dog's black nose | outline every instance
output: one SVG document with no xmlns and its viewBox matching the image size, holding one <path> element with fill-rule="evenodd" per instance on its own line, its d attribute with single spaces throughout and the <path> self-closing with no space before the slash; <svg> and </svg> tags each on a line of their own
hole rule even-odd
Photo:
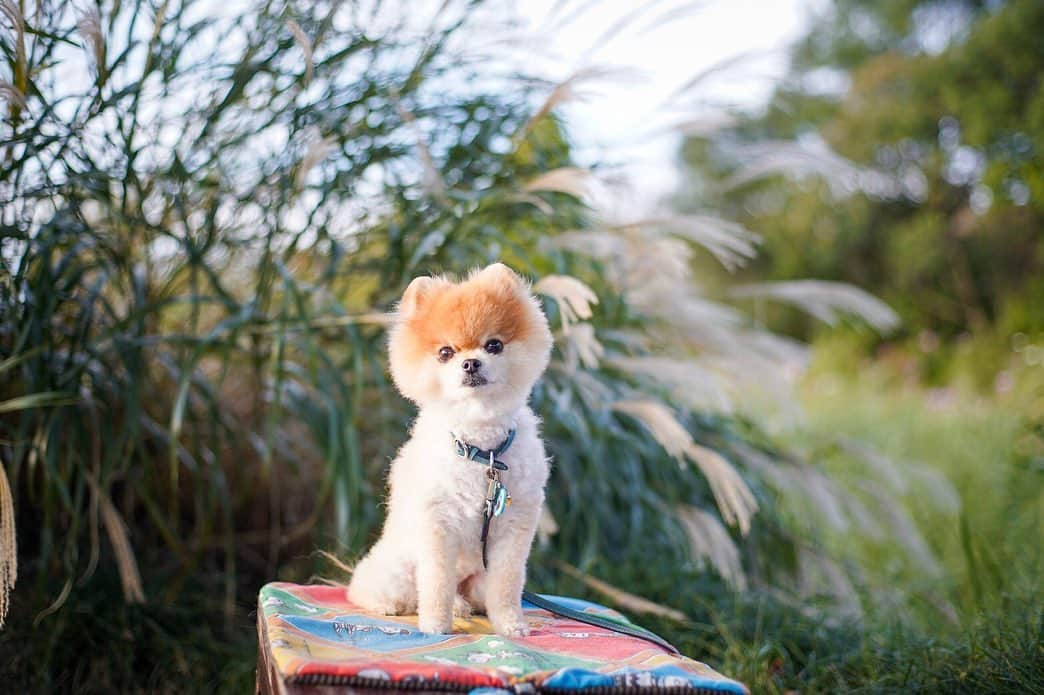
<svg viewBox="0 0 1044 695">
<path fill-rule="evenodd" d="M 462 367 L 467 374 L 472 374 L 478 371 L 481 366 L 481 361 L 477 359 L 467 359 L 462 362 Z"/>
</svg>

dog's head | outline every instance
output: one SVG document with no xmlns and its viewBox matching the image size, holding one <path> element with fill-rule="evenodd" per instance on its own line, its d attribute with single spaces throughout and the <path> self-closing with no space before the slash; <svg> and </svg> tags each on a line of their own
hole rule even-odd
<svg viewBox="0 0 1044 695">
<path fill-rule="evenodd" d="M 552 342 L 547 320 L 525 281 L 504 264 L 496 263 L 472 274 L 464 281 L 457 283 L 438 277 L 418 277 L 407 288 L 399 305 L 398 316 L 389 338 L 391 374 L 401 393 L 421 406 L 439 403 L 448 405 L 478 402 L 494 411 L 525 402 L 534 384 L 548 364 Z"/>
</svg>

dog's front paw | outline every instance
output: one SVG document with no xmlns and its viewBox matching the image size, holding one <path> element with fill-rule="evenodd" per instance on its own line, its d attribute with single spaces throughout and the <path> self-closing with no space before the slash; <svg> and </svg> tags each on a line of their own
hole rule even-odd
<svg viewBox="0 0 1044 695">
<path fill-rule="evenodd" d="M 519 611 L 519 613 L 506 616 L 491 617 L 491 619 L 495 632 L 501 636 L 510 638 L 525 637 L 530 635 L 530 629 L 523 616 Z"/>
<path fill-rule="evenodd" d="M 452 631 L 452 620 L 436 619 L 425 616 L 421 616 L 418 621 L 418 629 L 424 633 L 433 634 L 450 634 Z"/>
</svg>

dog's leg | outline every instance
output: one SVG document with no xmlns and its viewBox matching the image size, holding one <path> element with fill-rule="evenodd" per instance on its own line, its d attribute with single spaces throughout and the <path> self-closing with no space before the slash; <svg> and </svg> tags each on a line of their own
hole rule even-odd
<svg viewBox="0 0 1044 695">
<path fill-rule="evenodd" d="M 409 614 L 416 610 L 417 597 L 413 567 L 404 558 L 393 552 L 386 544 L 378 542 L 362 560 L 355 566 L 347 593 L 350 601 L 373 612 L 391 615 Z"/>
<path fill-rule="evenodd" d="M 486 613 L 485 602 L 485 571 L 479 571 L 468 576 L 465 580 L 461 582 L 458 588 L 460 595 L 470 606 L 473 612 L 481 614 Z"/>
<path fill-rule="evenodd" d="M 358 562 L 353 571 L 347 594 L 351 602 L 373 612 L 389 615 L 401 615 L 415 612 L 417 605 L 417 593 L 413 566 L 384 542 L 378 542 L 362 560 Z"/>
<path fill-rule="evenodd" d="M 418 597 L 418 625 L 421 631 L 434 634 L 446 634 L 452 631 L 453 612 L 457 586 L 456 566 L 459 541 L 453 533 L 446 532 L 435 522 L 426 529 L 417 531 L 424 535 L 424 541 L 421 545 L 422 553 L 418 558 L 417 573 Z"/>
<path fill-rule="evenodd" d="M 527 561 L 537 524 L 539 510 L 522 509 L 517 507 L 510 510 L 509 514 L 496 520 L 499 526 L 490 542 L 487 575 L 484 583 L 486 612 L 496 632 L 504 637 L 517 637 L 529 635 L 529 631 L 521 607 L 521 594 L 524 586 Z"/>
</svg>

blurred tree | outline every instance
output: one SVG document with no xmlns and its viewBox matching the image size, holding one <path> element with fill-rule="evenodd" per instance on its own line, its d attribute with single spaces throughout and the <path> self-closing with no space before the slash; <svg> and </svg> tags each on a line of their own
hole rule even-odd
<svg viewBox="0 0 1044 695">
<path fill-rule="evenodd" d="M 683 205 L 721 208 L 764 236 L 764 252 L 746 272 L 775 280 L 809 276 L 851 282 L 882 297 L 899 311 L 909 335 L 927 330 L 945 340 L 966 333 L 1006 333 L 1044 329 L 1044 159 L 1040 157 L 1044 141 L 1044 3 L 1033 0 L 982 2 L 966 0 L 834 0 L 793 51 L 790 77 L 776 91 L 766 109 L 708 137 L 690 137 L 683 150 L 693 181 L 682 197 Z M 802 335 L 812 325 L 794 314 L 777 312 L 766 315 L 773 325 Z"/>
</svg>

